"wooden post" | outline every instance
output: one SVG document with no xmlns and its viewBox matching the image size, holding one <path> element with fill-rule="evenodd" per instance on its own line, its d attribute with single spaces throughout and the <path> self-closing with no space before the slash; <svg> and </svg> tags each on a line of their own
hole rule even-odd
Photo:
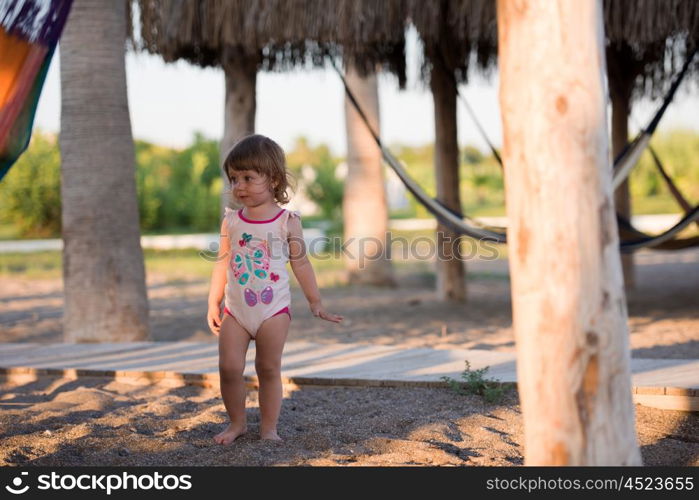
<svg viewBox="0 0 699 500">
<path fill-rule="evenodd" d="M 641 460 L 635 432 L 635 418 L 631 392 L 630 358 L 625 301 L 612 196 L 604 81 L 605 60 L 601 1 L 498 0 L 500 98 L 504 135 L 504 153 L 509 253 L 519 389 L 525 428 L 525 464 L 530 465 L 639 465 Z"/>
<path fill-rule="evenodd" d="M 395 286 L 391 262 L 387 247 L 388 211 L 384 172 L 380 150 L 359 114 L 345 95 L 345 115 L 347 139 L 347 176 L 345 180 L 343 204 L 344 240 L 347 244 L 344 265 L 349 282 L 379 286 Z M 374 131 L 380 134 L 379 98 L 377 77 L 375 73 L 362 77 L 353 65 L 349 63 L 346 74 L 347 83 L 364 111 Z"/>
<path fill-rule="evenodd" d="M 225 77 L 225 99 L 224 122 L 224 133 L 220 143 L 221 167 L 230 148 L 240 139 L 255 132 L 256 96 L 256 81 L 258 58 L 237 55 L 223 58 L 224 62 L 223 66 Z M 230 204 L 230 196 L 224 193 L 230 192 L 230 183 L 226 175 L 222 172 L 224 194 L 222 194 L 221 205 L 221 217 L 223 216 L 224 208 Z"/>
<path fill-rule="evenodd" d="M 459 155 L 457 137 L 456 87 L 454 78 L 449 75 L 444 64 L 435 63 L 432 67 L 430 82 L 434 105 L 435 129 L 435 142 L 434 161 L 435 167 L 437 199 L 449 207 L 460 212 L 461 206 L 459 188 Z M 437 294 L 439 299 L 460 302 L 466 301 L 465 263 L 459 256 L 460 235 L 438 222 L 437 229 L 437 259 L 436 263 L 437 277 Z M 441 61 L 433 48 L 430 59 L 434 61 Z"/>
<path fill-rule="evenodd" d="M 612 111 L 611 139 L 612 143 L 612 158 L 616 158 L 621 153 L 628 143 L 628 118 L 631 112 L 631 95 L 635 78 L 643 67 L 639 64 L 633 64 L 631 49 L 627 44 L 617 48 L 611 47 L 607 49 L 607 70 Z M 614 194 L 615 209 L 618 213 L 630 220 L 631 216 L 631 204 L 629 184 L 629 177 L 617 188 Z M 626 290 L 634 289 L 635 284 L 634 253 L 621 255 L 623 273 Z"/>
</svg>

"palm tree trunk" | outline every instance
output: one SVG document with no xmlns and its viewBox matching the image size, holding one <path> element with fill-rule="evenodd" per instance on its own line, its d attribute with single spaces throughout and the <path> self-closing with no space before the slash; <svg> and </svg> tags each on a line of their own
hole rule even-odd
<svg viewBox="0 0 699 500">
<path fill-rule="evenodd" d="M 240 56 L 231 59 L 224 64 L 225 86 L 224 132 L 220 144 L 220 157 L 222 165 L 230 148 L 239 140 L 247 135 L 254 133 L 255 129 L 256 99 L 256 81 L 258 58 L 250 56 Z M 230 182 L 222 170 L 222 175 L 224 190 L 221 201 L 221 216 L 225 207 L 230 205 Z"/>
<path fill-rule="evenodd" d="M 344 240 L 348 242 L 344 260 L 349 282 L 385 286 L 395 286 L 389 252 L 386 246 L 386 238 L 388 227 L 388 211 L 384 172 L 380 150 L 359 114 L 346 96 L 345 98 L 345 115 L 347 135 L 347 158 L 348 170 L 344 188 L 343 204 Z M 374 131 L 380 133 L 378 86 L 376 74 L 371 74 L 365 77 L 360 76 L 355 67 L 349 64 L 346 76 L 347 83 L 367 116 Z"/>
<path fill-rule="evenodd" d="M 546 0 L 498 1 L 500 96 L 504 135 L 504 163 L 514 327 L 517 349 L 518 386 L 523 413 L 525 465 L 638 465 L 642 462 L 635 434 L 635 418 L 631 390 L 630 356 L 625 299 L 612 194 L 604 87 L 604 38 L 601 1 L 553 2 Z"/>
<path fill-rule="evenodd" d="M 62 163 L 61 173 L 63 258 L 63 272 L 65 299 L 63 327 L 65 340 L 73 342 L 99 342 L 144 340 L 148 335 L 148 309 L 143 254 L 141 246 L 135 176 L 135 157 L 126 89 L 125 55 L 126 15 L 124 2 L 104 2 L 100 0 L 75 0 L 61 40 L 61 77 L 62 99 L 60 144 Z"/>
<path fill-rule="evenodd" d="M 459 155 L 457 139 L 456 82 L 447 72 L 449 70 L 442 64 L 433 64 L 430 82 L 434 105 L 435 127 L 435 164 L 437 199 L 450 208 L 460 213 L 461 207 L 459 188 Z M 465 263 L 459 256 L 459 247 L 462 237 L 438 222 L 437 231 L 437 259 L 436 263 L 437 279 L 437 294 L 439 299 L 460 302 L 466 301 Z M 435 56 L 430 60 L 440 60 Z"/>
</svg>

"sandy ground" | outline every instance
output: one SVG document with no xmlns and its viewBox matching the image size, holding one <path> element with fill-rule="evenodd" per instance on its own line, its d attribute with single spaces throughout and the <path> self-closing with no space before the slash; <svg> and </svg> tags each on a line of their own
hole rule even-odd
<svg viewBox="0 0 699 500">
<path fill-rule="evenodd" d="M 337 325 L 313 318 L 300 288 L 292 288 L 292 316 L 289 339 L 324 343 L 361 342 L 376 344 L 399 344 L 411 347 L 451 348 L 455 347 L 514 351 L 509 281 L 506 261 L 477 261 L 466 263 L 469 274 L 467 303 L 459 306 L 442 302 L 435 298 L 433 276 L 422 274 L 399 274 L 399 288 L 381 289 L 358 286 L 344 286 L 322 289 L 322 296 L 326 308 L 345 317 L 343 324 Z M 699 249 L 664 253 L 643 252 L 637 255 L 637 287 L 627 294 L 632 356 L 640 358 L 666 358 L 699 359 Z M 35 281 L 3 279 L 0 288 L 0 342 L 62 342 L 61 318 L 63 302 L 61 281 Z M 209 331 L 205 320 L 209 282 L 205 278 L 168 282 L 163 276 L 149 276 L 150 329 L 154 341 L 217 341 Z"/>
<path fill-rule="evenodd" d="M 102 379 L 60 380 L 43 379 L 26 385 L 0 385 L 0 465 L 262 465 L 365 465 L 388 466 L 411 465 L 455 465 L 510 466 L 523 464 L 523 425 L 516 394 L 510 393 L 501 404 L 487 404 L 478 396 L 462 396 L 445 389 L 411 388 L 307 388 L 285 393 L 280 418 L 279 431 L 284 443 L 261 441 L 258 436 L 259 410 L 256 391 L 249 390 L 247 403 L 248 433 L 230 445 L 223 447 L 214 443 L 211 437 L 224 428 L 227 418 L 217 390 L 188 386 L 169 388 L 157 386 L 138 386 Z M 637 405 L 637 435 L 645 465 L 699 465 L 699 419 L 695 414 L 658 410 Z"/>
<path fill-rule="evenodd" d="M 522 422 L 516 393 L 497 406 L 487 404 L 478 396 L 460 396 L 447 389 L 405 388 L 306 388 L 285 394 L 279 428 L 285 443 L 271 443 L 257 439 L 257 391 L 248 392 L 249 432 L 232 446 L 221 448 L 211 440 L 227 419 L 217 390 L 192 387 L 135 386 L 103 379 L 58 380 L 43 379 L 22 385 L 0 384 L 0 464 L 72 465 L 83 464 L 120 465 L 189 465 L 193 464 L 264 465 L 518 465 L 523 463 Z M 325 307 L 348 318 L 339 326 L 312 318 L 300 289 L 293 289 L 290 339 L 327 343 L 354 342 L 447 348 L 455 347 L 503 350 L 514 350 L 506 261 L 469 263 L 468 303 L 457 307 L 435 300 L 432 277 L 421 274 L 400 275 L 397 290 L 352 286 L 323 289 Z M 630 338 L 634 358 L 699 358 L 699 250 L 666 253 L 642 253 L 637 256 L 637 288 L 628 294 Z M 30 281 L 4 279 L 0 287 L 0 342 L 61 342 L 62 291 L 60 281 Z M 215 341 L 205 324 L 208 281 L 194 279 L 172 283 L 158 276 L 149 276 L 150 324 L 154 340 Z M 636 406 L 636 429 L 645 465 L 699 465 L 699 415 Z"/>
</svg>

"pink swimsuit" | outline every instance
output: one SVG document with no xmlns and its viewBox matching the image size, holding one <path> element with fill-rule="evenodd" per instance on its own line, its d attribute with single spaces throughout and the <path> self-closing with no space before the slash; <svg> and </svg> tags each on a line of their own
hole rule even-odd
<svg viewBox="0 0 699 500">
<path fill-rule="evenodd" d="M 286 267 L 288 261 L 287 222 L 290 216 L 300 217 L 300 212 L 281 209 L 275 217 L 264 221 L 247 219 L 242 213 L 242 209 L 234 211 L 226 206 L 225 211 L 231 250 L 229 264 L 227 270 L 227 283 L 225 289 L 224 312 L 235 318 L 254 340 L 261 323 L 274 315 L 287 313 L 291 319 L 289 279 Z"/>
</svg>

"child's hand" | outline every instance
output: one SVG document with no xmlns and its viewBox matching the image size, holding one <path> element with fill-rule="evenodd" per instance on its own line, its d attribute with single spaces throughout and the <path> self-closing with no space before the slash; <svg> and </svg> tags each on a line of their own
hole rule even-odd
<svg viewBox="0 0 699 500">
<path fill-rule="evenodd" d="M 221 320 L 221 311 L 219 306 L 212 306 L 210 305 L 208 310 L 207 317 L 207 322 L 209 327 L 213 334 L 218 336 L 219 334 L 222 321 Z"/>
<path fill-rule="evenodd" d="M 325 310 L 321 302 L 320 301 L 316 302 L 310 303 L 310 307 L 312 312 L 314 316 L 330 321 L 338 323 L 342 321 L 343 316 L 330 313 Z"/>
</svg>

